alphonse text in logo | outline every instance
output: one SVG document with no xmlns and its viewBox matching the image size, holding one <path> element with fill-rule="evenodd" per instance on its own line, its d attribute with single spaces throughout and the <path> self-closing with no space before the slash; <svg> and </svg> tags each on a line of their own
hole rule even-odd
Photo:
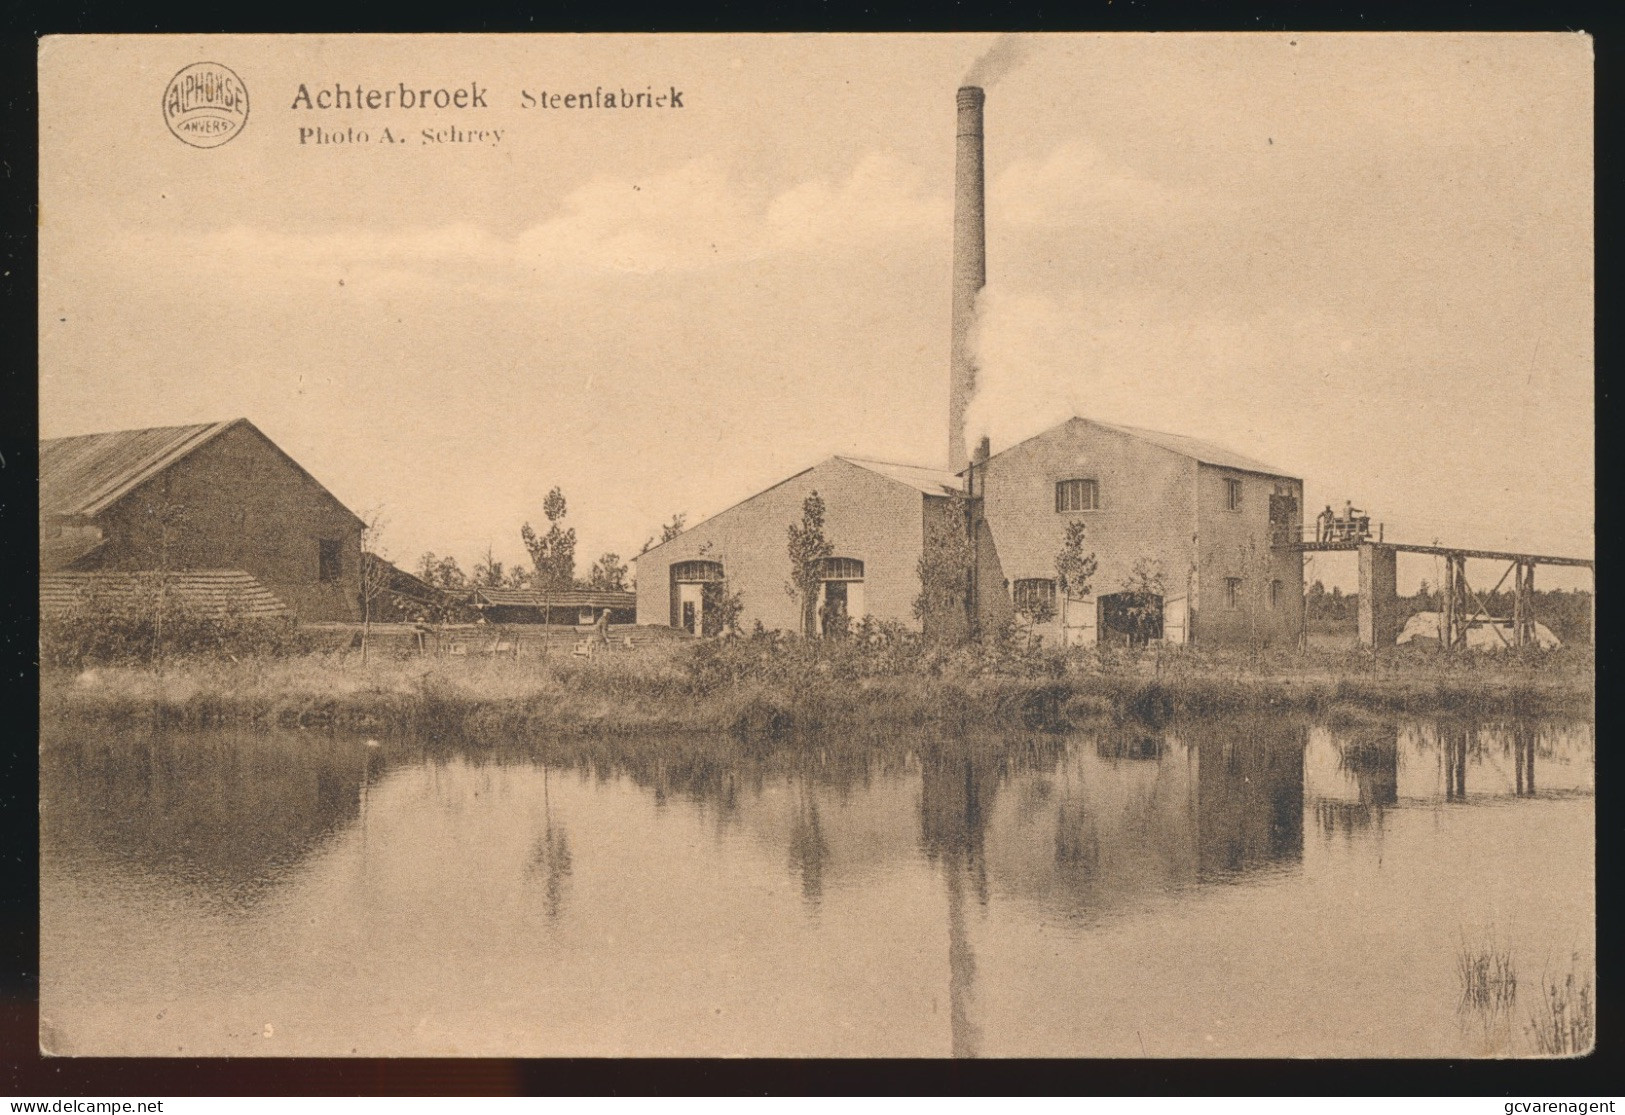
<svg viewBox="0 0 1625 1115">
<path fill-rule="evenodd" d="M 169 82 L 163 97 L 163 115 L 169 130 L 181 141 L 197 148 L 214 148 L 225 144 L 242 131 L 249 116 L 249 101 L 246 89 L 237 74 L 222 64 L 211 62 L 198 62 L 183 68 Z"/>
</svg>

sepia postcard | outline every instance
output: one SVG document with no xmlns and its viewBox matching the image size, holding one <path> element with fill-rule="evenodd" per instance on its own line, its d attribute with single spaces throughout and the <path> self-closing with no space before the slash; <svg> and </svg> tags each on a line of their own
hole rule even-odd
<svg viewBox="0 0 1625 1115">
<path fill-rule="evenodd" d="M 1586 34 L 1269 34 L 53 36 L 39 42 L 40 1051 L 51 1057 L 1576 1057 L 1595 1045 L 1593 45 Z"/>
</svg>

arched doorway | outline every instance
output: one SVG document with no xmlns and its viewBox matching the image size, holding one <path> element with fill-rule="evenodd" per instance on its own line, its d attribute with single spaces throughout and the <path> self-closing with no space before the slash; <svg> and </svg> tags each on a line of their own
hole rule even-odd
<svg viewBox="0 0 1625 1115">
<path fill-rule="evenodd" d="M 851 625 L 860 621 L 866 615 L 864 596 L 864 563 L 860 560 L 847 557 L 829 557 L 822 560 L 818 571 L 820 586 L 817 604 L 818 630 L 821 635 L 843 634 Z"/>
<path fill-rule="evenodd" d="M 707 585 L 721 585 L 725 579 L 721 562 L 709 560 L 691 560 L 672 564 L 670 571 L 671 588 L 670 595 L 670 625 L 696 635 L 705 633 L 704 618 Z"/>
</svg>

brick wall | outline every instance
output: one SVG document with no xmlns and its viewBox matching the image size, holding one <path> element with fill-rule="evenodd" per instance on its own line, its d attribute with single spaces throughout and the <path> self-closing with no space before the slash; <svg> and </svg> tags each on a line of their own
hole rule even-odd
<svg viewBox="0 0 1625 1115">
<path fill-rule="evenodd" d="M 1303 556 L 1295 551 L 1280 551 L 1273 548 L 1268 503 L 1277 486 L 1284 486 L 1298 501 L 1300 523 L 1302 519 L 1302 482 L 1202 464 L 1197 473 L 1198 564 L 1192 610 L 1194 641 L 1207 644 L 1246 643 L 1256 638 L 1265 645 L 1296 641 L 1301 629 L 1303 600 Z M 1228 508 L 1228 483 L 1232 479 L 1241 483 L 1241 505 L 1236 511 Z M 1241 581 L 1235 607 L 1230 606 L 1226 581 L 1232 578 Z M 1270 582 L 1281 581 L 1278 604 L 1271 608 L 1269 596 Z"/>
<path fill-rule="evenodd" d="M 1156 445 L 1077 418 L 991 457 L 976 485 L 984 493 L 984 515 L 1005 585 L 990 585 L 984 576 L 980 611 L 984 627 L 993 626 L 1009 614 L 1010 585 L 1023 578 L 1055 578 L 1054 563 L 1070 520 L 1087 524 L 1085 552 L 1094 552 L 1098 568 L 1092 582 L 1093 597 L 1121 591 L 1137 560 L 1148 557 L 1159 565 L 1169 596 L 1182 595 L 1193 556 L 1195 462 Z M 1092 479 L 1098 482 L 1099 510 L 1074 513 L 1056 513 L 1056 482 L 1069 479 Z M 1040 632 L 1051 642 L 1059 636 L 1059 617 Z"/>
<path fill-rule="evenodd" d="M 258 431 L 240 424 L 220 434 L 107 510 L 98 520 L 108 540 L 98 564 L 102 569 L 130 571 L 168 569 L 241 569 L 249 572 L 304 620 L 359 620 L 361 523 L 351 512 L 290 461 Z M 337 581 L 320 581 L 319 544 L 323 538 L 340 542 L 340 571 Z M 178 516 L 168 532 L 167 557 L 160 517 L 166 505 Z"/>
<path fill-rule="evenodd" d="M 911 607 L 919 592 L 917 566 L 923 542 L 923 493 L 837 458 L 832 458 L 688 529 L 679 537 L 642 555 L 637 561 L 638 624 L 665 625 L 670 623 L 670 567 L 677 562 L 700 559 L 722 562 L 728 591 L 742 593 L 741 625 L 748 630 L 759 620 L 766 629 L 800 630 L 798 602 L 785 591 L 788 574 L 787 527 L 801 521 L 803 500 L 816 489 L 826 505 L 825 536 L 835 544 L 835 555 L 865 562 L 864 597 L 867 614 L 916 626 Z"/>
</svg>

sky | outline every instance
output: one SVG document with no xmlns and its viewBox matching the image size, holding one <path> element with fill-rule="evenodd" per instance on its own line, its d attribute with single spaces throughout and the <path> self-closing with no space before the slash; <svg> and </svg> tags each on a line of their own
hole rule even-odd
<svg viewBox="0 0 1625 1115">
<path fill-rule="evenodd" d="M 987 275 L 973 338 L 981 367 L 967 435 L 989 435 L 995 452 L 1074 413 L 1214 440 L 1305 480 L 1307 512 L 1351 498 L 1395 540 L 1588 556 L 1593 547 L 1592 51 L 1585 35 L 1312 34 L 1029 36 L 193 36 L 47 39 L 41 47 L 41 436 L 248 417 L 354 510 L 381 517 L 383 551 L 408 567 L 424 552 L 524 561 L 519 529 L 559 485 L 579 534 L 578 573 L 605 549 L 631 556 L 676 511 L 696 522 L 836 452 L 928 465 L 945 464 L 955 88 L 973 71 L 986 83 Z M 250 94 L 249 123 L 229 144 L 198 150 L 169 135 L 158 106 L 171 75 L 202 59 L 229 65 Z M 323 110 L 294 107 L 300 87 L 482 88 L 485 109 Z M 523 96 L 598 88 L 682 92 L 682 109 L 531 108 Z M 1353 561 L 1322 554 L 1309 576 L 1352 585 Z M 300 128 L 368 132 L 367 143 L 300 143 Z M 485 131 L 485 143 L 423 143 L 422 131 Z M 1421 558 L 1401 560 L 1401 587 L 1437 572 Z"/>
</svg>

